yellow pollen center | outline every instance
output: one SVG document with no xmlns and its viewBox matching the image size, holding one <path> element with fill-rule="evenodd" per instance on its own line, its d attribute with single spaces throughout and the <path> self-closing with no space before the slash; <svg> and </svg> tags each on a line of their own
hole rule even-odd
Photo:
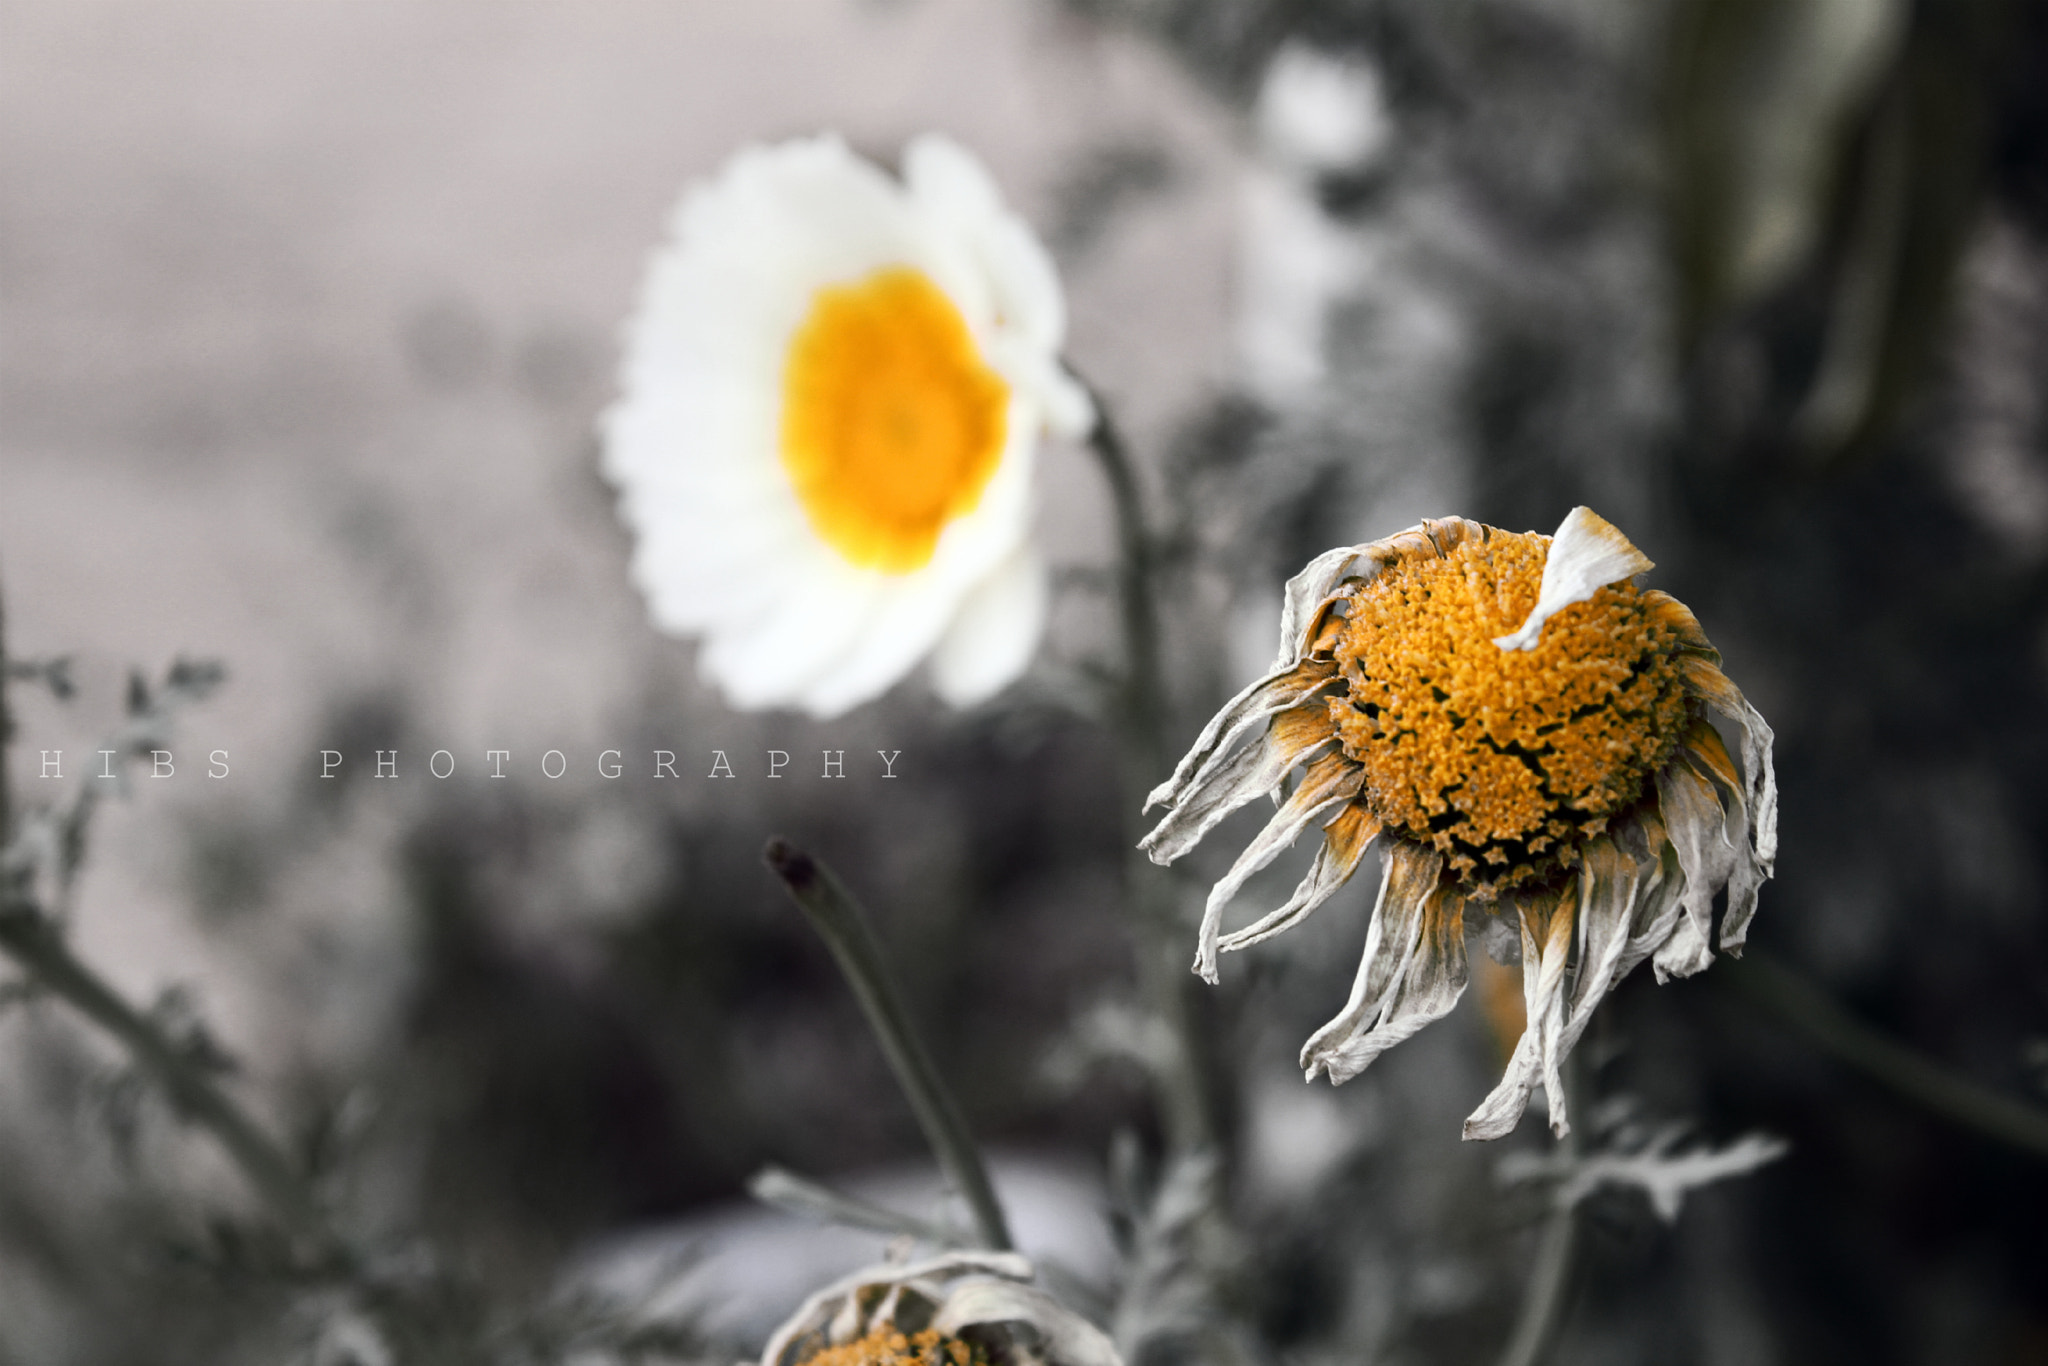
<svg viewBox="0 0 2048 1366">
<path fill-rule="evenodd" d="M 1335 644 L 1335 658 L 1348 691 L 1328 702 L 1343 751 L 1366 771 L 1364 801 L 1391 831 L 1436 847 L 1471 894 L 1487 900 L 1517 885 L 1543 882 L 1577 861 L 1579 845 L 1641 799 L 1648 780 L 1669 758 L 1696 712 L 1677 663 L 1678 640 L 1625 581 L 1551 616 L 1534 651 L 1502 651 L 1492 640 L 1519 627 L 1537 599 L 1549 538 L 1495 531 L 1456 546 L 1447 556 L 1405 559 L 1353 592 Z"/>
<path fill-rule="evenodd" d="M 820 289 L 790 345 L 784 379 L 780 454 L 799 500 L 815 532 L 851 564 L 890 573 L 906 573 L 929 563 L 944 526 L 975 508 L 999 462 L 1006 438 L 1008 386 L 984 361 L 957 308 L 922 272 L 896 265 L 853 283 Z"/>
<path fill-rule="evenodd" d="M 823 1349 L 803 1359 L 801 1366 L 987 1366 L 987 1353 L 963 1340 L 928 1329 L 909 1336 L 892 1327 L 883 1327 L 858 1340 Z"/>
</svg>

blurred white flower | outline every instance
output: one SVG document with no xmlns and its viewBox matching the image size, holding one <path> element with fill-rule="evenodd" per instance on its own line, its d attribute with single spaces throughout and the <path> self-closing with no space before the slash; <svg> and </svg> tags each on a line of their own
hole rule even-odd
<svg viewBox="0 0 2048 1366">
<path fill-rule="evenodd" d="M 1331 218 L 1321 203 L 1321 178 L 1332 172 L 1362 173 L 1383 158 L 1393 134 L 1375 68 L 1288 42 L 1276 53 L 1266 69 L 1254 113 L 1262 162 L 1246 177 L 1239 268 L 1241 294 L 1238 343 L 1248 382 L 1259 397 L 1284 410 L 1309 398 L 1326 377 L 1326 327 L 1332 306 L 1372 275 L 1378 254 L 1370 233 Z"/>
<path fill-rule="evenodd" d="M 1309 173 L 1362 166 L 1377 160 L 1387 148 L 1393 132 L 1377 70 L 1355 58 L 1340 58 L 1291 41 L 1277 51 L 1265 71 L 1254 113 L 1262 147 L 1279 164 Z"/>
<path fill-rule="evenodd" d="M 638 536 L 632 570 L 659 627 L 702 639 L 701 669 L 740 708 L 790 706 L 828 717 L 876 697 L 929 656 L 934 689 L 955 706 L 975 703 L 1012 681 L 1028 664 L 1044 620 L 1045 576 L 1031 542 L 1033 454 L 1042 433 L 1082 435 L 1093 416 L 1085 391 L 1060 367 L 1064 304 L 1050 259 L 973 158 L 951 142 L 928 135 L 907 147 L 900 183 L 829 135 L 743 150 L 678 205 L 670 244 L 654 258 L 627 340 L 620 399 L 604 418 L 604 470 L 620 491 L 620 516 Z"/>
</svg>

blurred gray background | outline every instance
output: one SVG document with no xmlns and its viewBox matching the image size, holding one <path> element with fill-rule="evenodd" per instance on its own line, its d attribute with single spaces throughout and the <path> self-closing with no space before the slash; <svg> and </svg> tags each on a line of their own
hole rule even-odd
<svg viewBox="0 0 2048 1366">
<path fill-rule="evenodd" d="M 1116 1152 L 1155 1151 L 1158 1125 L 1101 1009 L 1131 997 L 1119 892 L 1130 815 L 1090 680 L 1113 646 L 1107 501 L 1085 452 L 1044 452 L 1041 536 L 1061 576 L 1052 632 L 1029 681 L 975 714 L 945 715 L 916 682 L 836 723 L 730 713 L 695 682 L 689 649 L 646 626 L 593 451 L 620 328 L 675 194 L 743 144 L 830 128 L 885 162 L 915 132 L 945 131 L 978 153 L 1061 265 L 1074 363 L 1115 402 L 1172 545 L 1167 727 L 1176 745 L 1269 657 L 1278 583 L 1312 554 L 1449 512 L 1540 530 L 1586 501 L 1643 545 L 1778 731 L 1785 848 L 1752 939 L 1872 1026 L 2000 1096 L 2048 1101 L 2048 801 L 2048 7 L 2025 0 L 847 0 L 544 3 L 540 0 L 0 0 L 0 578 L 11 654 L 75 656 L 71 702 L 17 686 L 16 800 L 51 801 L 35 760 L 61 747 L 68 782 L 119 717 L 127 668 L 218 657 L 229 681 L 183 719 L 175 778 L 144 778 L 100 819 L 77 902 L 73 942 L 132 998 L 196 1015 L 240 1063 L 239 1092 L 307 1154 L 364 1238 L 425 1235 L 510 1301 L 745 1223 L 740 1183 L 766 1161 L 923 1201 L 916 1132 L 837 977 L 757 862 L 771 832 L 815 847 L 867 898 L 940 1058 L 1040 1226 L 1090 1275 L 1118 1230 Z M 1609 1002 L 1586 1051 L 1614 1113 L 1792 1139 L 1785 1162 L 1694 1198 L 1674 1228 L 1622 1195 L 1591 1205 L 1560 1362 L 2048 1362 L 2048 1188 L 2040 1161 L 1901 1100 L 1713 973 L 1659 989 L 1640 973 Z M 1340 1091 L 1299 1086 L 1293 1051 L 1346 992 L 1373 889 L 1353 886 L 1303 929 L 1229 964 L 1201 1019 L 1217 1040 L 1238 1258 L 1228 1306 L 1262 1361 L 1489 1360 L 1512 1321 L 1543 1210 L 1455 1131 L 1501 1063 L 1480 996 Z M 212 1150 L 139 1096 L 117 1053 L 49 1002 L 0 1014 L 0 1363 L 284 1360 L 310 1340 L 218 1228 L 248 1203 Z M 729 783 L 645 777 L 656 747 L 703 773 L 723 748 L 742 775 Z M 849 752 L 843 784 L 812 777 L 824 748 Z M 875 749 L 901 750 L 899 782 L 873 778 Z M 509 780 L 483 778 L 486 749 L 510 750 Z M 1501 1150 L 1543 1151 L 1533 1120 Z"/>
</svg>

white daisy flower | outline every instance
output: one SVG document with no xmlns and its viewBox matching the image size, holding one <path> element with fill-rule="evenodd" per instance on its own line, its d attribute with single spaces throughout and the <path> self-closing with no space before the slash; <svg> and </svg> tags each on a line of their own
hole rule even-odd
<svg viewBox="0 0 2048 1366">
<path fill-rule="evenodd" d="M 1044 620 L 1046 577 L 1031 541 L 1033 455 L 1041 434 L 1083 435 L 1093 418 L 1086 392 L 1060 367 L 1064 305 L 1051 260 L 972 156 L 943 138 L 923 136 L 906 149 L 900 183 L 829 135 L 743 150 L 677 206 L 670 245 L 654 258 L 628 335 L 620 399 L 604 417 L 604 470 L 619 490 L 621 517 L 638 536 L 632 571 L 660 628 L 701 639 L 700 667 L 736 707 L 795 707 L 826 718 L 876 697 L 929 656 L 933 688 L 949 703 L 966 706 L 1003 688 L 1028 665 Z"/>
</svg>

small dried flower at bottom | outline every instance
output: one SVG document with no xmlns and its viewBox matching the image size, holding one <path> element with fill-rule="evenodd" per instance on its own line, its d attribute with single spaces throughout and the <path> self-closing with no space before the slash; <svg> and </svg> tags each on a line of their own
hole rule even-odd
<svg viewBox="0 0 2048 1366">
<path fill-rule="evenodd" d="M 1113 1345 L 1100 1330 L 1030 1283 L 1033 1273 L 1029 1261 L 1017 1254 L 960 1252 L 914 1263 L 869 1267 L 812 1295 L 772 1336 L 760 1359 L 760 1366 L 986 1366 L 996 1362 L 1035 1362 L 1050 1366 L 1122 1366 Z"/>
</svg>

